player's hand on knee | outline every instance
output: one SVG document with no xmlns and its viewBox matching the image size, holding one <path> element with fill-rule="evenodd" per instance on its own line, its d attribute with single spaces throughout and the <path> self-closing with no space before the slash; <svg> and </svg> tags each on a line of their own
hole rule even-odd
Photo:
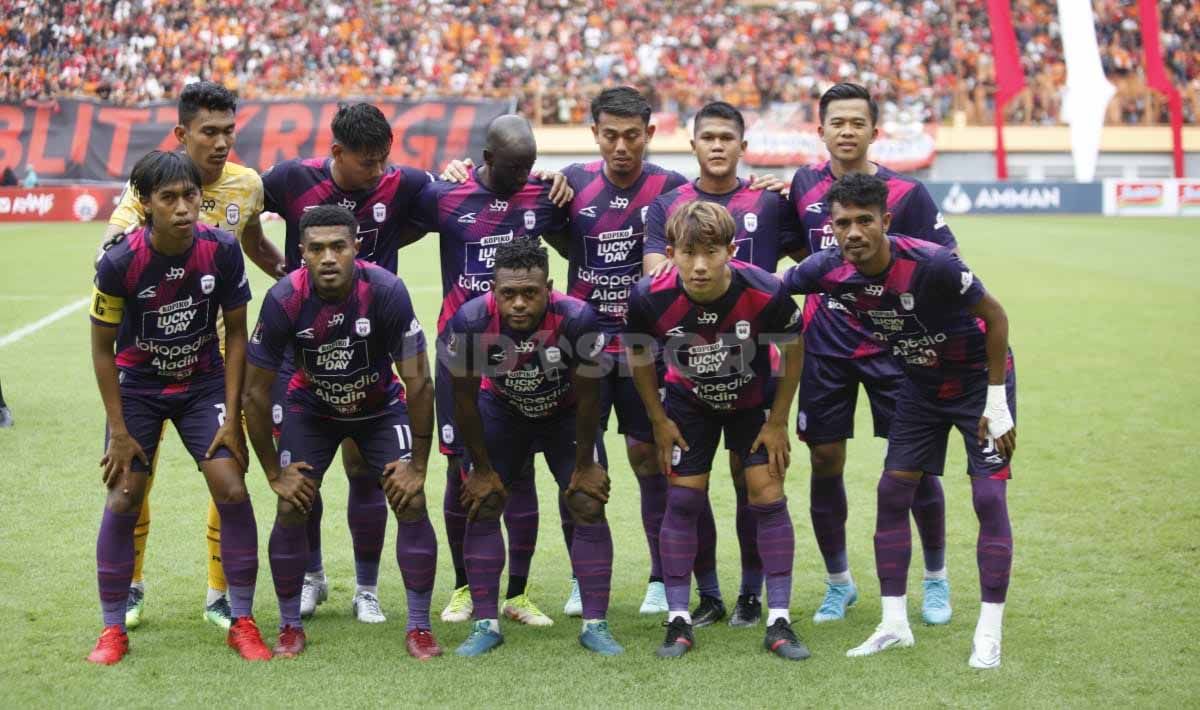
<svg viewBox="0 0 1200 710">
<path fill-rule="evenodd" d="M 301 472 L 313 470 L 311 466 L 302 461 L 292 463 L 283 469 L 279 477 L 269 482 L 272 489 L 278 497 L 306 515 L 311 510 L 316 494 L 316 484 Z"/>
<path fill-rule="evenodd" d="M 677 448 L 681 451 L 689 451 L 689 446 L 673 420 L 667 418 L 653 425 L 654 437 L 658 452 L 660 470 L 665 474 L 669 475 L 675 463 L 675 449 Z"/>
<path fill-rule="evenodd" d="M 565 176 L 561 173 L 556 171 L 541 170 L 534 172 L 535 177 L 544 182 L 551 182 L 552 184 L 548 197 L 552 203 L 559 207 L 565 207 L 570 203 L 574 196 L 574 191 L 570 186 Z"/>
<path fill-rule="evenodd" d="M 575 493 L 581 493 L 603 503 L 608 503 L 610 488 L 610 480 L 604 468 L 598 463 L 593 463 L 587 466 L 578 467 L 573 471 L 569 485 L 564 493 L 569 498 Z"/>
<path fill-rule="evenodd" d="M 782 425 L 768 423 L 764 424 L 750 449 L 751 453 L 757 452 L 759 448 L 765 447 L 768 455 L 768 472 L 771 477 L 782 479 L 790 462 L 790 443 L 786 424 Z"/>
<path fill-rule="evenodd" d="M 425 481 L 425 473 L 420 471 L 407 460 L 399 459 L 386 465 L 382 473 L 382 487 L 389 504 L 397 515 L 401 514 L 416 500 L 420 499 Z"/>
<path fill-rule="evenodd" d="M 130 474 L 132 466 L 132 462 L 135 458 L 141 461 L 148 469 L 150 464 L 148 459 L 142 448 L 138 443 L 128 432 L 111 434 L 108 447 L 100 462 L 102 469 L 102 481 L 109 490 L 115 486 L 119 479 Z"/>
<path fill-rule="evenodd" d="M 469 178 L 470 168 L 475 166 L 472 159 L 468 157 L 462 160 L 455 159 L 450 161 L 443 170 L 439 178 L 448 182 L 463 183 Z"/>
<path fill-rule="evenodd" d="M 493 470 L 476 467 L 472 469 L 463 484 L 460 502 L 467 511 L 467 515 L 469 522 L 474 520 L 490 497 L 502 504 L 508 494 L 498 474 Z"/>
<path fill-rule="evenodd" d="M 205 455 L 205 459 L 210 459 L 223 447 L 228 449 L 231 453 L 240 470 L 245 471 L 248 467 L 248 458 L 244 436 L 240 421 L 234 422 L 227 419 L 225 423 L 219 427 Z"/>
</svg>

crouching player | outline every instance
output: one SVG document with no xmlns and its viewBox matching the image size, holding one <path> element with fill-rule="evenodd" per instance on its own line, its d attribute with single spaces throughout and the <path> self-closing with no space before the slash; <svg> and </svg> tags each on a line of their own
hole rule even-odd
<svg viewBox="0 0 1200 710">
<path fill-rule="evenodd" d="M 613 541 L 605 513 L 610 484 L 603 462 L 596 462 L 599 419 L 599 379 L 610 364 L 604 351 L 605 340 L 594 311 L 586 302 L 552 291 L 547 254 L 535 238 L 518 238 L 496 248 L 494 289 L 463 304 L 446 327 L 439 350 L 453 380 L 455 417 L 470 459 L 463 481 L 462 503 L 468 514 L 464 555 L 475 620 L 471 634 L 455 652 L 462 656 L 480 656 L 504 642 L 498 624 L 499 581 L 506 555 L 499 523 L 511 485 L 529 470 L 524 463 L 540 449 L 564 496 L 575 527 L 570 549 L 573 571 L 581 590 L 583 626 L 579 640 L 586 649 L 609 657 L 624 651 L 612 637 L 606 619 L 611 583 Z"/>
<path fill-rule="evenodd" d="M 877 340 L 886 341 L 906 374 L 889 432 L 884 471 L 878 486 L 875 554 L 882 599 L 882 622 L 863 644 L 849 651 L 848 656 L 864 656 L 915 643 L 907 619 L 906 584 L 911 552 L 910 511 L 921 477 L 942 475 L 950 427 L 957 428 L 965 440 L 975 510 L 981 525 L 976 546 L 983 600 L 968 664 L 978 669 L 1000 666 L 1001 624 L 1012 558 L 1012 536 L 1006 501 L 1006 485 L 1015 444 L 1015 379 L 1005 311 L 951 249 L 911 238 L 887 235 L 891 217 L 887 210 L 888 186 L 880 177 L 854 173 L 834 183 L 825 199 L 831 210 L 832 228 L 840 249 L 821 251 L 785 273 L 784 282 L 791 293 L 828 293 L 861 321 Z"/>
<path fill-rule="evenodd" d="M 196 223 L 201 199 L 201 178 L 196 165 L 185 155 L 154 150 L 138 161 L 129 179 L 146 215 L 146 226 L 111 244 L 98 263 L 91 309 L 92 359 L 107 418 L 106 450 L 101 463 L 108 494 L 97 542 L 97 575 L 105 628 L 88 661 L 105 665 L 119 662 L 128 651 L 125 608 L 134 567 L 134 529 L 152 471 L 150 466 L 166 420 L 171 420 L 204 475 L 222 523 L 221 554 L 234 621 L 227 634 L 228 644 L 248 660 L 267 660 L 271 657 L 251 614 L 258 564 L 256 523 L 244 480 L 246 453 L 241 431 L 241 396 L 246 347 L 245 305 L 251 298 L 239 244 L 231 234 Z M 216 321 L 221 312 L 226 328 L 226 363 L 219 352 Z"/>
<path fill-rule="evenodd" d="M 669 609 L 666 639 L 658 651 L 659 657 L 678 657 L 693 646 L 692 623 L 687 606 L 697 547 L 697 520 L 707 504 L 709 475 L 722 432 L 728 448 L 743 460 L 750 507 L 756 523 L 757 541 L 766 579 L 768 615 L 765 648 L 790 661 L 806 659 L 810 652 L 791 630 L 789 608 L 795 538 L 782 483 L 790 456 L 786 418 L 802 372 L 801 312 L 773 275 L 749 264 L 733 260 L 735 223 L 727 210 L 716 202 L 696 201 L 678 208 L 666 223 L 667 254 L 676 268 L 642 279 L 631 294 L 625 343 L 637 388 L 652 423 L 662 470 L 670 473 L 667 507 L 659 539 Z M 661 345 L 667 370 L 665 404 L 660 402 L 652 348 Z M 778 345 L 783 359 L 777 383 L 772 372 L 770 344 Z"/>
<path fill-rule="evenodd" d="M 343 439 L 352 439 L 381 485 L 397 518 L 396 558 L 404 578 L 408 601 L 406 649 L 410 655 L 423 660 L 442 653 L 430 630 L 429 611 L 436 567 L 436 539 L 427 514 L 423 489 L 432 433 L 433 397 L 423 334 L 403 281 L 384 269 L 355 259 L 356 217 L 344 207 L 323 205 L 306 212 L 300 221 L 301 252 L 305 267 L 293 272 L 269 290 L 249 346 L 245 404 L 247 427 L 254 448 L 279 501 L 268 550 L 281 618 L 275 656 L 293 657 L 303 651 L 306 641 L 300 618 L 301 590 L 309 552 L 306 524 L 322 479 Z M 296 371 L 290 380 L 278 451 L 272 438 L 271 386 L 288 350 L 294 348 Z M 392 369 L 393 361 L 403 381 L 403 390 Z"/>
</svg>

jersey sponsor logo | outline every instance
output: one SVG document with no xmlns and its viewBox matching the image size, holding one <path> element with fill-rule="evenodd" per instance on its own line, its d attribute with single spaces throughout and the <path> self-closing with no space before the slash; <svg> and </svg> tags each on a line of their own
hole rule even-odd
<svg viewBox="0 0 1200 710">
<path fill-rule="evenodd" d="M 208 274 L 204 274 L 200 280 L 200 284 L 203 294 L 207 295 L 212 293 L 215 288 L 215 276 Z"/>
<path fill-rule="evenodd" d="M 837 240 L 832 228 L 831 224 L 827 223 L 820 228 L 814 228 L 809 230 L 809 239 L 810 245 L 816 245 L 814 249 L 821 250 L 837 246 Z"/>
<path fill-rule="evenodd" d="M 338 204 L 338 205 L 351 211 L 355 211 L 357 206 L 356 201 L 351 200 L 347 198 L 343 198 Z"/>
<path fill-rule="evenodd" d="M 205 213 L 209 213 L 215 210 L 217 202 L 212 198 L 203 198 L 200 207 L 200 212 Z"/>
<path fill-rule="evenodd" d="M 366 340 L 356 340 L 346 337 L 323 344 L 316 348 L 306 348 L 302 349 L 304 369 L 315 377 L 334 376 L 350 376 L 368 368 L 370 364 L 368 344 Z"/>
<path fill-rule="evenodd" d="M 296 334 L 296 339 L 315 339 L 315 333 L 313 328 L 307 328 L 300 331 Z"/>
<path fill-rule="evenodd" d="M 641 278 L 640 263 L 634 262 L 625 264 L 623 272 L 615 265 L 607 271 L 601 269 L 595 270 L 583 268 L 577 270 L 576 277 L 579 281 L 589 284 L 593 287 L 587 296 L 587 300 L 592 303 L 598 312 L 622 317 L 628 312 L 628 300 L 632 288 Z"/>
<path fill-rule="evenodd" d="M 475 224 L 477 220 L 476 219 L 476 212 L 469 212 L 459 217 L 457 221 L 464 224 Z"/>
<path fill-rule="evenodd" d="M 743 340 L 747 340 L 751 334 L 751 326 L 749 322 L 745 320 L 739 320 L 735 325 L 735 334 L 738 339 Z"/>
<path fill-rule="evenodd" d="M 185 269 L 182 267 L 172 267 L 167 271 L 165 276 L 166 280 L 175 280 L 182 279 L 185 274 Z"/>
<path fill-rule="evenodd" d="M 608 270 L 628 267 L 633 260 L 641 241 L 634 237 L 634 232 L 632 226 L 625 229 L 603 232 L 596 235 L 585 235 L 585 260 L 587 268 L 595 270 Z"/>
<path fill-rule="evenodd" d="M 344 314 L 340 313 L 336 313 L 331 317 L 327 323 L 327 327 L 332 327 L 344 324 Z"/>
<path fill-rule="evenodd" d="M 386 219 L 387 212 L 386 205 L 380 202 L 378 202 L 373 205 L 373 217 L 376 223 L 383 223 Z"/>
<path fill-rule="evenodd" d="M 629 204 L 629 199 L 622 197 L 614 197 L 609 204 L 609 209 L 626 209 Z"/>
<path fill-rule="evenodd" d="M 362 337 L 368 336 L 371 332 L 371 321 L 367 318 L 360 318 L 355 321 L 355 330 L 356 334 Z"/>
<path fill-rule="evenodd" d="M 235 203 L 231 203 L 227 205 L 225 212 L 227 223 L 231 226 L 237 225 L 240 220 L 240 207 Z"/>
<path fill-rule="evenodd" d="M 526 210 L 523 215 L 524 223 L 526 230 L 533 230 L 536 225 L 536 213 L 532 210 Z"/>
<path fill-rule="evenodd" d="M 207 299 L 196 301 L 190 296 L 165 305 L 156 310 L 143 312 L 141 339 L 148 342 L 177 340 L 197 335 L 207 327 L 209 311 Z"/>
<path fill-rule="evenodd" d="M 153 285 L 146 288 L 139 292 L 137 297 L 140 299 L 152 299 L 156 297 L 156 286 Z"/>
<path fill-rule="evenodd" d="M 515 236 L 512 230 L 502 234 L 490 235 L 483 237 L 477 242 L 465 244 L 466 257 L 464 267 L 464 274 L 468 276 L 483 276 L 488 278 L 489 284 L 494 272 L 494 261 L 496 249 L 500 244 L 511 242 Z M 478 289 L 469 289 L 473 291 Z"/>
<path fill-rule="evenodd" d="M 743 222 L 745 230 L 752 233 L 756 231 L 758 227 L 758 223 L 757 214 L 750 212 L 752 213 L 746 213 L 743 217 Z"/>
<path fill-rule="evenodd" d="M 902 307 L 906 310 L 912 311 L 916 303 L 914 297 L 910 292 L 907 292 L 900 294 L 899 299 Z"/>
<path fill-rule="evenodd" d="M 926 332 L 926 328 L 920 321 L 915 314 L 903 314 L 891 309 L 886 310 L 870 310 L 866 312 L 870 320 L 870 324 L 887 339 L 894 335 L 914 335 Z"/>
<path fill-rule="evenodd" d="M 588 217 L 593 218 L 596 216 L 596 207 L 590 205 L 579 210 L 579 215 Z"/>
<path fill-rule="evenodd" d="M 488 208 L 490 211 L 501 212 L 506 212 L 509 208 L 509 202 L 499 199 L 495 199 L 489 204 Z"/>
<path fill-rule="evenodd" d="M 689 376 L 699 379 L 709 379 L 741 374 L 744 370 L 743 351 L 741 344 L 729 344 L 719 341 L 709 344 L 692 346 L 683 351 L 677 351 L 677 355 L 683 355 L 681 364 Z"/>
<path fill-rule="evenodd" d="M 719 320 L 719 315 L 714 312 L 701 312 L 696 319 L 697 323 L 701 325 L 715 325 Z"/>
<path fill-rule="evenodd" d="M 883 285 L 875 285 L 873 284 L 864 286 L 863 290 L 866 295 L 878 297 L 883 295 L 885 288 Z"/>
<path fill-rule="evenodd" d="M 961 273 L 960 278 L 961 282 L 960 295 L 966 294 L 973 283 L 974 279 L 972 271 L 965 271 Z"/>
<path fill-rule="evenodd" d="M 821 214 L 824 210 L 822 202 L 818 201 L 810 204 L 805 208 L 807 212 L 817 214 Z"/>
</svg>

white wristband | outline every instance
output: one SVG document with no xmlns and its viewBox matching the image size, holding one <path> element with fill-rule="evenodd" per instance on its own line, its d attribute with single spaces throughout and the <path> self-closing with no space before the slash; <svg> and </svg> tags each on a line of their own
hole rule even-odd
<svg viewBox="0 0 1200 710">
<path fill-rule="evenodd" d="M 1014 425 L 1008 406 L 1006 389 L 1005 385 L 989 385 L 987 389 L 987 397 L 983 416 L 988 419 L 988 432 L 993 439 L 1001 437 L 1012 429 Z"/>
</svg>

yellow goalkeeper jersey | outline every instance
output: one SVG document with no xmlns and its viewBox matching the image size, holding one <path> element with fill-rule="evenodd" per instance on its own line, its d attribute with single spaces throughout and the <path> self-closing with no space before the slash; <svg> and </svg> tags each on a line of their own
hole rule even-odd
<svg viewBox="0 0 1200 710">
<path fill-rule="evenodd" d="M 201 205 L 199 216 L 201 222 L 232 233 L 240 240 L 245 226 L 258 221 L 264 206 L 264 195 L 261 177 L 252 169 L 227 161 L 220 177 L 211 184 L 202 186 Z M 143 224 L 145 215 L 141 203 L 128 183 L 118 205 L 109 219 L 109 224 L 118 226 L 125 230 L 132 226 Z"/>
</svg>

